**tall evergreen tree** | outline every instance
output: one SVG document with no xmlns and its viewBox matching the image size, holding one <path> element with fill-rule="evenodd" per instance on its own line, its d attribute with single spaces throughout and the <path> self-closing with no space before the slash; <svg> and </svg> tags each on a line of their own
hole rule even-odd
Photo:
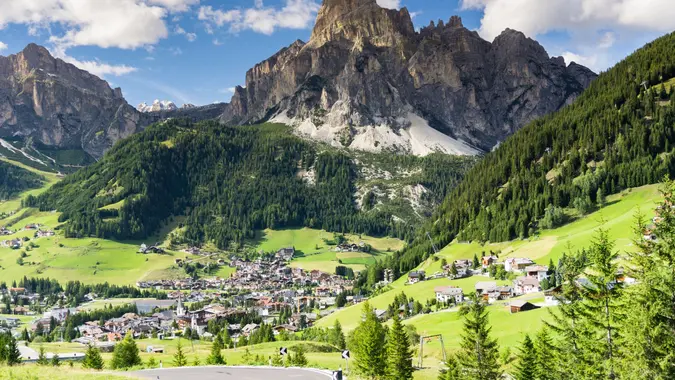
<svg viewBox="0 0 675 380">
<path fill-rule="evenodd" d="M 555 358 L 556 348 L 550 335 L 548 330 L 545 326 L 538 333 L 534 342 L 534 348 L 536 355 L 535 378 L 538 380 L 554 380 L 558 378 L 559 369 L 556 365 L 556 356 Z"/>
<path fill-rule="evenodd" d="M 49 362 L 46 356 L 46 351 L 44 347 L 44 346 L 41 345 L 39 348 L 39 352 L 37 361 L 36 363 L 43 366 L 49 364 Z"/>
<path fill-rule="evenodd" d="M 589 283 L 583 286 L 585 315 L 589 322 L 597 331 L 598 339 L 589 341 L 585 348 L 586 352 L 593 354 L 598 358 L 594 362 L 600 366 L 596 370 L 613 380 L 616 376 L 615 370 L 618 353 L 617 341 L 619 334 L 619 325 L 621 318 L 621 310 L 623 306 L 621 302 L 622 290 L 622 283 L 618 281 L 618 254 L 614 249 L 614 244 L 610 239 L 607 229 L 600 228 L 592 243 L 589 256 L 590 260 L 589 270 L 586 275 Z"/>
<path fill-rule="evenodd" d="M 346 342 L 342 327 L 338 319 L 336 319 L 331 333 L 332 340 L 332 344 L 340 350 L 344 350 L 346 347 Z"/>
<path fill-rule="evenodd" d="M 187 356 L 186 358 L 184 351 L 183 353 L 182 345 L 180 339 L 179 340 L 176 349 L 176 351 L 173 356 L 173 363 L 175 367 L 183 367 L 187 365 Z"/>
<path fill-rule="evenodd" d="M 514 378 L 517 380 L 533 380 L 537 379 L 536 376 L 537 354 L 535 347 L 530 337 L 526 334 L 520 348 L 515 369 Z"/>
<path fill-rule="evenodd" d="M 353 333 L 353 338 L 350 343 L 352 352 L 354 353 L 354 366 L 355 371 L 365 378 L 372 379 L 376 379 L 384 375 L 385 369 L 384 351 L 385 339 L 385 331 L 382 325 L 377 319 L 373 309 L 367 301 L 363 305 L 362 321 Z"/>
<path fill-rule="evenodd" d="M 468 298 L 468 302 L 460 308 L 460 313 L 464 318 L 464 325 L 460 345 L 460 350 L 458 357 L 462 374 L 466 379 L 477 380 L 492 380 L 499 379 L 502 375 L 502 371 L 499 362 L 499 347 L 496 340 L 490 337 L 491 328 L 489 324 L 488 313 L 486 306 L 475 294 L 471 294 Z"/>
<path fill-rule="evenodd" d="M 124 339 L 115 346 L 113 353 L 113 357 L 110 365 L 112 369 L 122 369 L 129 368 L 134 366 L 141 365 L 142 362 L 140 357 L 139 350 L 134 340 L 131 332 L 126 334 Z"/>
<path fill-rule="evenodd" d="M 85 356 L 82 363 L 82 367 L 84 368 L 100 370 L 104 368 L 104 362 L 101 355 L 99 350 L 91 344 L 89 344 L 86 351 Z"/>
<path fill-rule="evenodd" d="M 413 375 L 412 355 L 413 355 L 410 345 L 409 339 L 405 331 L 398 315 L 394 313 L 393 323 L 388 332 L 385 351 L 386 361 L 386 378 L 390 380 L 403 380 L 412 379 Z"/>
<path fill-rule="evenodd" d="M 217 334 L 212 344 L 211 348 L 211 352 L 206 361 L 207 364 L 212 365 L 224 365 L 225 361 L 223 357 L 221 352 L 224 347 L 224 343 L 221 334 Z"/>
</svg>

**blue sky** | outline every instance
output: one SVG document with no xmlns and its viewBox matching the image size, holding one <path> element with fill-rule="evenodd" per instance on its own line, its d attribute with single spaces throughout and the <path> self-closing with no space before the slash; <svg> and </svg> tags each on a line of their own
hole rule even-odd
<svg viewBox="0 0 675 380">
<path fill-rule="evenodd" d="M 0 14 L 0 54 L 5 55 L 21 51 L 30 41 L 44 45 L 54 54 L 108 80 L 112 86 L 121 87 L 127 100 L 134 105 L 159 99 L 200 105 L 220 101 L 229 101 L 232 87 L 244 84 L 246 70 L 297 39 L 308 40 L 321 0 L 31 0 L 1 0 L 4 9 Z M 542 43 L 550 55 L 561 55 L 597 70 L 604 70 L 646 42 L 675 29 L 675 8 L 667 0 L 377 0 L 381 5 L 393 8 L 408 7 L 416 27 L 426 26 L 430 20 L 448 20 L 451 15 L 460 14 L 466 27 L 476 31 L 490 41 L 506 27 L 520 30 Z"/>
</svg>

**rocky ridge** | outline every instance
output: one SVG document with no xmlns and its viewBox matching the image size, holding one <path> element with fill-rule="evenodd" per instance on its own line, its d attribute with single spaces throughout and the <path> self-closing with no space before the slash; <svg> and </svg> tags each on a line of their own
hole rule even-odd
<svg viewBox="0 0 675 380">
<path fill-rule="evenodd" d="M 473 154 L 488 150 L 527 123 L 571 103 L 597 75 L 575 62 L 567 66 L 561 57 L 549 57 L 543 47 L 520 32 L 507 29 L 492 42 L 485 41 L 475 32 L 464 27 L 460 18 L 454 15 L 448 22 L 431 23 L 417 33 L 407 9 L 393 10 L 380 7 L 375 0 L 324 0 L 308 43 L 299 40 L 247 71 L 245 87 L 237 87 L 229 106 L 219 118 L 227 124 L 251 124 L 269 120 L 293 124 L 298 134 L 340 146 L 372 151 L 391 150 L 423 155 L 438 150 L 456 154 Z"/>
</svg>

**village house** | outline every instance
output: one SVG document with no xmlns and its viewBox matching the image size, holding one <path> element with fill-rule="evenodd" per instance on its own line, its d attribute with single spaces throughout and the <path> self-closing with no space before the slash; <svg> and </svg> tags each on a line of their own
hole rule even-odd
<svg viewBox="0 0 675 380">
<path fill-rule="evenodd" d="M 19 239 L 11 239 L 9 240 L 5 240 L 0 242 L 0 247 L 4 247 L 12 249 L 20 249 L 22 245 L 22 241 Z"/>
<path fill-rule="evenodd" d="M 546 266 L 538 265 L 532 265 L 527 267 L 522 271 L 529 277 L 535 277 L 540 282 L 547 278 L 548 278 L 548 269 L 550 269 Z"/>
<path fill-rule="evenodd" d="M 464 296 L 463 291 L 460 287 L 447 286 L 442 287 L 436 287 L 435 289 L 436 299 L 438 302 L 447 303 L 451 300 L 456 304 L 463 302 Z"/>
<path fill-rule="evenodd" d="M 537 277 L 522 276 L 514 280 L 513 283 L 514 295 L 520 295 L 533 293 L 541 291 L 540 283 Z"/>
<path fill-rule="evenodd" d="M 283 248 L 278 251 L 277 252 L 275 256 L 280 260 L 289 261 L 294 257 L 295 251 L 294 247 L 286 247 L 288 248 Z"/>
<path fill-rule="evenodd" d="M 495 281 L 480 281 L 475 284 L 475 290 L 477 295 L 485 295 L 491 292 L 493 292 L 497 290 L 497 285 Z"/>
<path fill-rule="evenodd" d="M 527 267 L 534 264 L 532 260 L 528 258 L 507 258 L 504 262 L 504 267 L 505 271 L 510 272 L 521 272 Z"/>
<path fill-rule="evenodd" d="M 35 235 L 35 237 L 40 238 L 46 237 L 50 237 L 55 236 L 55 232 L 51 230 L 38 230 Z"/>
<path fill-rule="evenodd" d="M 481 260 L 482 265 L 483 269 L 487 269 L 490 265 L 497 263 L 498 259 L 498 257 L 491 255 L 489 256 L 483 256 Z"/>
<path fill-rule="evenodd" d="M 425 271 L 410 271 L 408 275 L 408 283 L 410 284 L 414 284 L 418 282 L 423 281 L 425 278 Z"/>
</svg>

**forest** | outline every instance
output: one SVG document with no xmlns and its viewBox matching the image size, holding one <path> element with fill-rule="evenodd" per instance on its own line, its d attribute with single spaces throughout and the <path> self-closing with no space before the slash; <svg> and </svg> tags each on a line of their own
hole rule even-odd
<svg viewBox="0 0 675 380">
<path fill-rule="evenodd" d="M 629 188 L 660 182 L 666 176 L 674 176 L 673 143 L 675 139 L 675 91 L 669 90 L 663 84 L 675 76 L 675 34 L 670 34 L 651 42 L 599 76 L 574 103 L 553 114 L 535 121 L 517 132 L 473 167 L 458 186 L 451 190 L 444 201 L 427 224 L 421 228 L 413 243 L 393 258 L 388 265 L 401 274 L 415 267 L 433 252 L 426 231 L 432 236 L 436 246 L 443 247 L 455 239 L 462 241 L 497 242 L 536 235 L 540 229 L 564 222 L 562 210 L 574 210 L 579 214 L 584 214 L 603 204 L 605 196 Z"/>
<path fill-rule="evenodd" d="M 37 188 L 41 186 L 44 179 L 39 175 L 19 167 L 15 166 L 3 161 L 0 161 L 0 199 L 8 199 L 27 189 Z"/>
<path fill-rule="evenodd" d="M 95 236 L 103 238 L 126 239 L 148 237 L 174 216 L 184 216 L 179 243 L 194 245 L 213 242 L 220 248 L 238 248 L 248 239 L 254 238 L 256 230 L 268 228 L 311 227 L 336 232 L 363 233 L 374 236 L 386 235 L 408 238 L 414 237 L 414 226 L 394 221 L 392 215 L 376 208 L 358 210 L 354 197 L 357 175 L 353 160 L 343 152 L 306 141 L 292 135 L 285 126 L 271 124 L 255 126 L 225 127 L 211 121 L 194 124 L 185 120 L 171 120 L 150 127 L 144 131 L 120 142 L 106 154 L 102 160 L 67 177 L 39 197 L 28 196 L 24 201 L 25 206 L 61 211 L 60 221 L 68 221 L 64 228 L 67 237 Z M 434 155 L 421 161 L 422 170 L 415 178 L 442 196 L 458 181 L 470 165 L 458 165 L 456 158 Z M 309 181 L 298 175 L 301 170 L 314 172 L 313 180 Z M 443 175 L 437 174 L 445 167 Z"/>
</svg>

